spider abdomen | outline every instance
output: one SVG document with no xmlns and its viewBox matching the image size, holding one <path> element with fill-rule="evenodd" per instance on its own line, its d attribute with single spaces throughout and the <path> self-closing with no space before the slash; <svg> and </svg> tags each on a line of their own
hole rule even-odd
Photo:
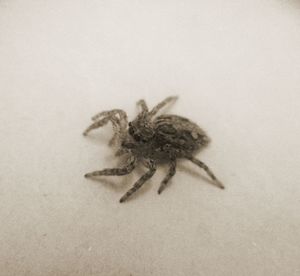
<svg viewBox="0 0 300 276">
<path fill-rule="evenodd" d="M 174 154 L 176 158 L 188 155 L 204 146 L 208 145 L 209 139 L 205 133 L 198 125 L 192 122 L 186 118 L 176 115 L 163 115 L 158 117 L 154 121 L 154 131 L 155 135 L 154 140 L 154 148 L 158 148 L 162 151 L 166 151 L 166 156 L 170 152 Z"/>
</svg>

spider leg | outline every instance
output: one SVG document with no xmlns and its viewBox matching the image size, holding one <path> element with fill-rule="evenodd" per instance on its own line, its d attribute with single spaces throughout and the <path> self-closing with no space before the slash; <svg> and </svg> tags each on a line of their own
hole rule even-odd
<svg viewBox="0 0 300 276">
<path fill-rule="evenodd" d="M 166 188 L 167 184 L 171 178 L 175 175 L 176 171 L 176 159 L 171 161 L 168 173 L 162 181 L 158 190 L 158 194 L 162 194 L 160 193 Z"/>
<path fill-rule="evenodd" d="M 125 149 L 121 147 L 122 148 L 120 148 L 115 152 L 115 156 L 121 156 L 129 152 Z"/>
<path fill-rule="evenodd" d="M 91 130 L 101 127 L 105 125 L 110 121 L 111 122 L 113 126 L 114 134 L 112 138 L 109 143 L 111 145 L 115 144 L 117 140 L 122 140 L 122 139 L 126 134 L 126 121 L 125 123 L 120 120 L 116 115 L 115 113 L 105 113 L 105 117 L 101 119 L 97 120 L 86 129 L 83 134 L 84 135 L 86 136 Z"/>
<path fill-rule="evenodd" d="M 159 110 L 169 103 L 173 101 L 177 100 L 178 97 L 176 96 L 172 96 L 168 97 L 164 100 L 158 104 L 149 112 L 149 116 L 152 117 L 156 115 Z"/>
<path fill-rule="evenodd" d="M 107 117 L 104 117 L 104 118 L 100 120 L 95 122 L 88 127 L 84 132 L 83 135 L 86 136 L 91 130 L 101 127 L 105 125 L 109 122 L 111 118 Z"/>
<path fill-rule="evenodd" d="M 112 125 L 113 125 L 113 129 L 114 133 L 112 138 L 110 139 L 109 144 L 111 146 L 115 144 L 116 144 L 117 141 L 119 137 L 121 137 L 120 120 L 115 116 L 114 115 L 111 119 Z"/>
<path fill-rule="evenodd" d="M 143 186 L 143 184 L 153 176 L 156 171 L 156 166 L 153 164 L 152 164 L 148 171 L 139 179 L 138 179 L 130 190 L 129 190 L 121 197 L 120 202 L 121 203 L 125 201 L 134 193 Z"/>
<path fill-rule="evenodd" d="M 109 116 L 116 115 L 118 114 L 120 118 L 120 122 L 127 128 L 128 120 L 126 112 L 120 109 L 112 109 L 114 110 L 107 111 L 103 111 L 99 113 L 92 117 L 92 120 L 95 121 L 99 119 L 100 117 L 105 116 L 105 117 Z"/>
<path fill-rule="evenodd" d="M 218 180 L 214 174 L 209 168 L 206 164 L 201 161 L 197 159 L 192 156 L 190 156 L 186 158 L 201 168 L 205 170 L 205 171 L 210 177 L 219 188 L 223 189 L 225 188 L 222 183 Z"/>
<path fill-rule="evenodd" d="M 136 165 L 136 160 L 137 159 L 133 158 L 130 163 L 129 163 L 123 167 L 119 168 L 107 168 L 99 171 L 95 171 L 90 173 L 85 174 L 85 177 L 88 178 L 92 177 L 105 175 L 106 176 L 120 176 L 128 174 L 132 172 Z"/>
<path fill-rule="evenodd" d="M 115 129 L 118 129 L 119 137 L 119 138 L 123 138 L 126 134 L 127 127 L 128 123 L 128 118 L 126 112 L 120 109 L 112 109 L 114 110 L 107 111 L 103 111 L 99 113 L 92 117 L 92 121 L 96 121 L 102 117 L 108 117 L 112 119 L 113 120 L 111 120 Z M 111 142 L 109 143 L 114 143 L 114 137 Z M 118 114 L 118 118 L 117 116 Z"/>
<path fill-rule="evenodd" d="M 142 99 L 138 101 L 137 104 L 137 105 L 141 107 L 143 112 L 148 112 L 148 108 L 146 103 L 145 100 Z"/>
</svg>

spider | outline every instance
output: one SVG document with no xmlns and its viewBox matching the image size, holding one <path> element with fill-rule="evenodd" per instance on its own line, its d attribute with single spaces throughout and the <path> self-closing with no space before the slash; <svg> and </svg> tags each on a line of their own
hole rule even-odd
<svg viewBox="0 0 300 276">
<path fill-rule="evenodd" d="M 121 203 L 125 201 L 140 188 L 155 174 L 158 164 L 165 163 L 169 164 L 168 172 L 159 186 L 158 195 L 165 189 L 170 180 L 176 174 L 176 161 L 180 158 L 185 158 L 203 169 L 219 188 L 224 189 L 224 187 L 205 163 L 199 160 L 194 157 L 195 152 L 206 146 L 210 141 L 207 135 L 199 126 L 188 119 L 177 115 L 166 115 L 156 116 L 159 110 L 174 101 L 179 97 L 171 96 L 162 101 L 149 111 L 146 102 L 141 98 L 137 103 L 141 110 L 135 119 L 128 123 L 127 115 L 122 109 L 116 109 L 101 112 L 92 117 L 93 123 L 84 131 L 83 135 L 87 135 L 92 130 L 103 126 L 110 122 L 112 123 L 114 134 L 110 141 L 110 145 L 116 145 L 117 149 L 116 156 L 124 155 L 126 160 L 125 165 L 118 168 L 109 168 L 85 174 L 86 178 L 101 176 L 120 176 L 130 174 L 134 169 L 139 161 L 149 170 L 137 180 L 131 189 L 126 192 L 120 199 Z"/>
</svg>

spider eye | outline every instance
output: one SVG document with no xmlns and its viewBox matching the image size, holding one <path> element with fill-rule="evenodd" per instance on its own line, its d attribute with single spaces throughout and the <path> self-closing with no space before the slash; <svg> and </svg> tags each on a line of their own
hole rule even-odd
<svg viewBox="0 0 300 276">
<path fill-rule="evenodd" d="M 138 135 L 136 134 L 133 136 L 136 141 L 139 142 L 141 139 L 142 138 Z"/>
<path fill-rule="evenodd" d="M 134 135 L 134 131 L 132 127 L 130 127 L 128 131 L 129 131 L 129 134 L 133 136 Z"/>
</svg>

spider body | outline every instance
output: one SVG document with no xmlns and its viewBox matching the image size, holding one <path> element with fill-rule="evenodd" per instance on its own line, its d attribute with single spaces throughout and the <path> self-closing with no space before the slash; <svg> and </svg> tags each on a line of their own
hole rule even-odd
<svg viewBox="0 0 300 276">
<path fill-rule="evenodd" d="M 129 124 L 129 134 L 131 133 L 134 142 L 130 141 L 127 144 L 125 140 L 122 145 L 125 148 L 131 149 L 132 153 L 136 156 L 153 160 L 157 163 L 167 162 L 175 158 L 182 158 L 200 149 L 201 147 L 206 146 L 209 140 L 205 133 L 196 124 L 185 118 L 175 115 L 163 115 L 154 119 L 150 127 L 149 124 L 145 135 L 141 130 L 142 126 L 138 121 L 138 127 L 135 126 L 134 122 Z M 141 121 L 145 121 L 144 117 Z"/>
<path fill-rule="evenodd" d="M 110 143 L 116 145 L 118 149 L 115 155 L 127 155 L 127 162 L 123 167 L 119 168 L 106 169 L 86 174 L 85 177 L 93 177 L 103 175 L 123 175 L 131 173 L 140 160 L 149 169 L 119 201 L 124 202 L 148 180 L 154 175 L 157 165 L 161 163 L 169 163 L 169 172 L 162 181 L 158 191 L 159 195 L 164 190 L 170 180 L 176 172 L 176 160 L 180 158 L 188 159 L 206 171 L 207 173 L 220 188 L 225 188 L 217 179 L 210 169 L 202 162 L 193 156 L 196 152 L 207 145 L 210 141 L 207 135 L 199 126 L 188 119 L 177 115 L 163 115 L 155 117 L 158 111 L 167 104 L 177 99 L 177 97 L 169 97 L 155 106 L 150 112 L 144 100 L 140 100 L 138 103 L 142 110 L 132 122 L 127 123 L 127 116 L 125 112 L 119 109 L 101 112 L 92 118 L 95 122 L 84 132 L 84 136 L 91 130 L 102 126 L 111 121 L 114 129 L 114 135 Z"/>
</svg>

